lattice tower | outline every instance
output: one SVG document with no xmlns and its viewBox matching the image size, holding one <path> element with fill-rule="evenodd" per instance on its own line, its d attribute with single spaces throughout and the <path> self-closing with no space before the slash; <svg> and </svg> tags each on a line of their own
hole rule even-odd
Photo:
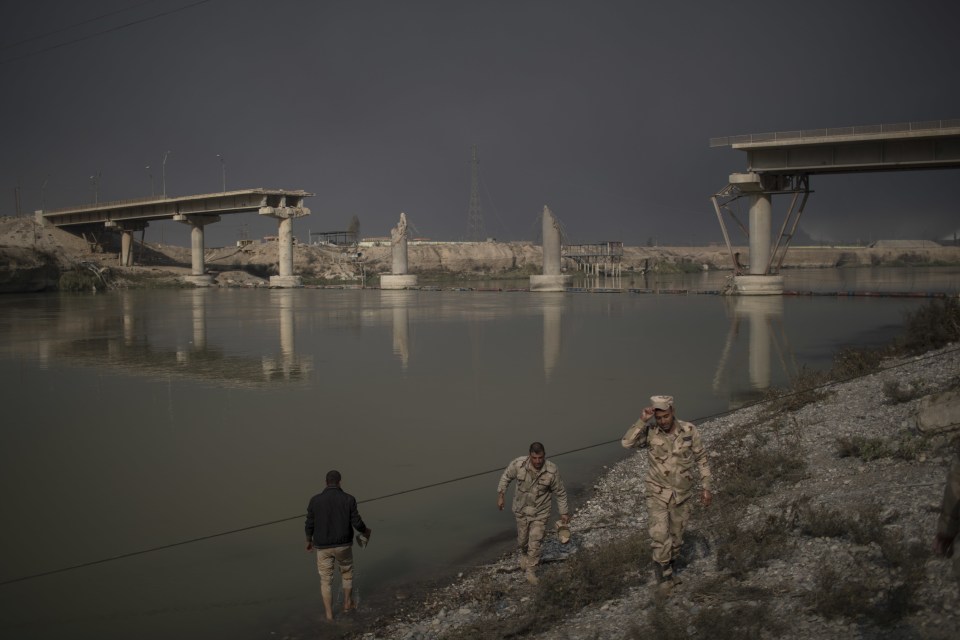
<svg viewBox="0 0 960 640">
<path fill-rule="evenodd" d="M 468 212 L 468 240 L 482 241 L 485 237 L 484 221 L 480 203 L 479 186 L 479 166 L 478 149 L 477 145 L 472 145 L 471 180 L 471 189 Z"/>
</svg>

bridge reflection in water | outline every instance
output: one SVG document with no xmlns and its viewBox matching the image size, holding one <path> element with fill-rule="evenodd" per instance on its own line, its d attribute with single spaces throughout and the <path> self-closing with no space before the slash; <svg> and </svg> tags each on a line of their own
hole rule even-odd
<svg viewBox="0 0 960 640">
<path fill-rule="evenodd" d="M 56 324 L 35 326 L 35 339 L 22 344 L 35 346 L 41 363 L 48 363 L 51 358 L 70 360 L 86 366 L 103 366 L 122 369 L 130 374 L 148 376 L 173 376 L 201 381 L 223 387 L 255 387 L 277 382 L 307 382 L 313 370 L 313 356 L 297 354 L 295 346 L 295 292 L 290 290 L 274 290 L 270 292 L 270 302 L 278 315 L 279 350 L 276 354 L 259 356 L 229 353 L 208 333 L 207 308 L 211 296 L 219 294 L 216 290 L 198 289 L 189 292 L 189 321 L 191 341 L 179 340 L 169 347 L 153 342 L 164 335 L 163 329 L 151 326 L 150 312 L 140 304 L 143 299 L 135 293 L 125 292 L 105 298 L 103 306 L 96 310 L 87 309 L 82 315 L 59 314 Z M 120 301 L 116 312 L 111 308 L 114 301 Z"/>
<path fill-rule="evenodd" d="M 751 391 L 745 395 L 754 395 L 770 387 L 772 378 L 772 362 L 775 357 L 787 378 L 791 379 L 796 375 L 797 367 L 783 324 L 784 300 L 783 296 L 723 296 L 730 325 L 713 380 L 713 388 L 717 393 L 722 390 L 723 382 L 732 368 L 743 367 L 745 360 Z M 747 322 L 749 333 L 744 356 L 737 347 L 739 342 L 741 324 Z M 742 377 L 737 370 L 734 377 Z"/>
</svg>

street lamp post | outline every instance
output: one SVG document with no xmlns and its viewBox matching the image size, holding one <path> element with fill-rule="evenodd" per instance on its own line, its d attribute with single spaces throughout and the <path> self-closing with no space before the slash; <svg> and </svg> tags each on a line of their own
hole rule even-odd
<svg viewBox="0 0 960 640">
<path fill-rule="evenodd" d="M 163 197 L 166 198 L 167 196 L 165 176 L 165 168 L 168 156 L 171 152 L 169 150 L 164 153 L 163 157 L 162 166 L 162 187 Z"/>
<path fill-rule="evenodd" d="M 155 196 L 154 181 L 150 165 L 146 165 L 145 169 L 148 173 L 150 184 L 151 192 L 151 196 Z"/>
<path fill-rule="evenodd" d="M 225 194 L 226 190 L 226 172 L 225 159 L 223 155 L 217 154 L 221 164 L 222 172 L 222 190 Z"/>
<path fill-rule="evenodd" d="M 40 192 L 41 210 L 45 210 L 45 189 L 50 177 L 51 176 L 47 175 L 42 183 L 40 188 Z"/>
<path fill-rule="evenodd" d="M 94 194 L 94 204 L 98 204 L 98 199 L 99 185 L 101 174 L 100 170 L 95 174 L 90 176 L 90 179 Z"/>
</svg>

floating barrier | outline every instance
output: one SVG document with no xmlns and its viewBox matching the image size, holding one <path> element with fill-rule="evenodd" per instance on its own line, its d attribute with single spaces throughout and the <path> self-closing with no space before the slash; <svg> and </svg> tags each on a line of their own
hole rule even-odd
<svg viewBox="0 0 960 640">
<path fill-rule="evenodd" d="M 939 292 L 855 291 L 840 291 L 784 290 L 781 295 L 796 297 L 881 297 L 929 299 L 933 298 L 940 299 L 960 297 L 960 294 Z M 568 287 L 564 292 L 573 293 L 619 293 L 681 295 L 724 295 L 722 290 L 707 290 L 632 288 L 576 287 Z M 458 287 L 443 288 L 438 286 L 427 285 L 416 287 L 406 287 L 405 290 L 434 291 L 474 292 L 529 292 L 530 288 L 506 288 L 486 287 L 482 288 Z M 303 288 L 342 289 L 363 289 L 358 285 L 308 285 Z M 379 287 L 365 287 L 369 289 L 379 289 Z"/>
<path fill-rule="evenodd" d="M 835 297 L 883 297 L 906 298 L 943 298 L 952 297 L 952 294 L 948 294 L 943 292 L 928 292 L 864 291 L 827 291 L 823 292 L 815 291 L 803 291 L 787 290 L 781 295 L 788 296 L 804 296 Z"/>
</svg>

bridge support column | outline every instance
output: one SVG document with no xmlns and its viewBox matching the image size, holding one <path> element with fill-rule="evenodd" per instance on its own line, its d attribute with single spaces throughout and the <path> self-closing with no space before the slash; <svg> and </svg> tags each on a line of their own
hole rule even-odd
<svg viewBox="0 0 960 640">
<path fill-rule="evenodd" d="M 749 264 L 748 275 L 738 275 L 734 277 L 735 293 L 742 295 L 779 295 L 783 293 L 783 276 L 769 274 L 771 255 L 772 200 L 769 185 L 765 185 L 762 176 L 755 173 L 730 175 L 730 184 L 735 185 L 742 191 L 747 193 L 750 200 L 749 219 Z"/>
<path fill-rule="evenodd" d="M 559 222 L 548 207 L 544 206 L 542 215 L 543 257 L 543 275 L 530 275 L 530 291 L 565 291 L 572 282 L 572 276 L 563 274 L 561 266 L 562 258 L 562 244 Z"/>
<path fill-rule="evenodd" d="M 750 230 L 749 245 L 749 275 L 766 275 L 770 258 L 770 243 L 772 208 L 771 197 L 767 192 L 750 195 L 751 201 L 749 212 L 749 226 Z"/>
<path fill-rule="evenodd" d="M 188 224 L 192 227 L 191 232 L 191 275 L 186 277 L 185 280 L 192 283 L 196 286 L 210 286 L 213 282 L 213 277 L 206 273 L 204 257 L 204 227 L 208 224 L 218 222 L 221 217 L 214 215 L 203 215 L 175 214 L 174 220 Z"/>
<path fill-rule="evenodd" d="M 298 202 L 298 206 L 287 206 L 287 196 L 280 198 L 279 206 L 262 206 L 259 211 L 260 215 L 278 218 L 278 276 L 270 276 L 270 287 L 287 288 L 302 287 L 302 278 L 293 274 L 293 243 L 292 222 L 294 218 L 310 215 L 310 210 L 302 205 L 302 201 Z"/>
<path fill-rule="evenodd" d="M 148 226 L 148 222 L 138 221 L 131 222 L 113 221 L 108 221 L 104 223 L 105 227 L 117 229 L 121 232 L 121 250 L 119 260 L 119 266 L 133 266 L 133 234 L 137 231 L 142 231 Z"/>
</svg>

